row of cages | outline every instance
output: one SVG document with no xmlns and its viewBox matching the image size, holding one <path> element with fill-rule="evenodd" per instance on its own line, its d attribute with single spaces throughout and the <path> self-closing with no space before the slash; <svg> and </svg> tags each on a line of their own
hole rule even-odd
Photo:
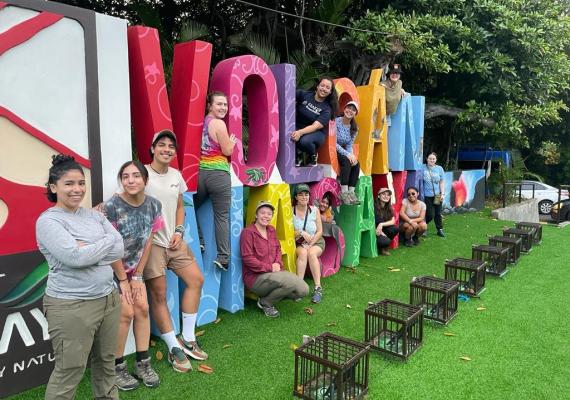
<svg viewBox="0 0 570 400">
<path fill-rule="evenodd" d="M 534 245 L 542 243 L 542 228 L 540 224 L 520 222 L 513 228 L 503 229 L 503 236 L 489 236 L 489 245 L 473 245 L 471 259 L 457 258 L 445 261 L 445 278 L 426 276 L 413 278 L 410 284 L 410 304 L 388 299 L 369 304 L 364 312 L 364 343 L 356 341 L 327 332 L 315 337 L 309 338 L 295 352 L 294 396 L 309 400 L 350 400 L 363 399 L 368 392 L 370 351 L 376 351 L 405 360 L 417 351 L 423 344 L 423 323 L 425 318 L 446 325 L 457 315 L 459 294 L 477 297 L 484 291 L 486 274 L 501 276 L 507 271 L 507 264 L 516 264 L 522 254 L 528 254 Z"/>
</svg>

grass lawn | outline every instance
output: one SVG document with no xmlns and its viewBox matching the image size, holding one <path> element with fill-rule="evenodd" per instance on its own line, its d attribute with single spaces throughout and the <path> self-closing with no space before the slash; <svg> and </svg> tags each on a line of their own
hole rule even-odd
<svg viewBox="0 0 570 400">
<path fill-rule="evenodd" d="M 446 327 L 429 322 L 424 323 L 424 344 L 406 363 L 371 353 L 369 399 L 570 399 L 570 318 L 568 314 L 570 299 L 570 228 L 543 227 L 543 245 L 536 246 L 502 279 L 487 276 L 486 290 L 480 298 L 460 303 L 458 316 Z M 488 234 L 499 234 L 503 226 L 512 224 L 490 219 L 487 212 L 449 216 L 445 221 L 447 238 L 442 239 L 432 234 L 419 247 L 395 249 L 390 257 L 363 259 L 354 274 L 343 269 L 337 274 L 324 280 L 323 303 L 312 306 L 308 298 L 300 303 L 285 301 L 277 305 L 282 315 L 277 319 L 266 318 L 251 301 L 246 301 L 245 310 L 236 314 L 220 311 L 220 323 L 197 328 L 206 332 L 201 338 L 202 347 L 211 354 L 207 364 L 216 371 L 210 375 L 197 372 L 198 363 L 193 363 L 195 371 L 188 374 L 175 373 L 164 359 L 153 362 L 163 381 L 158 389 L 140 388 L 130 393 L 121 393 L 122 399 L 213 399 L 292 399 L 294 366 L 293 344 L 300 344 L 302 334 L 316 335 L 327 330 L 356 340 L 364 340 L 364 310 L 368 302 L 388 298 L 407 302 L 409 298 L 409 282 L 413 276 L 432 274 L 443 276 L 445 258 L 470 257 L 472 243 L 486 244 Z M 44 388 L 39 387 L 12 398 L 35 399 L 43 398 Z M 79 388 L 77 399 L 92 398 L 87 375 Z M 153 357 L 158 350 L 165 352 L 164 346 L 160 343 L 151 350 Z M 314 315 L 307 315 L 302 308 L 311 306 L 314 310 Z M 400 268 L 401 272 L 390 272 L 388 267 Z M 471 361 L 461 361 L 460 356 L 469 356 Z M 445 336 L 443 332 L 453 332 L 456 336 Z"/>
</svg>

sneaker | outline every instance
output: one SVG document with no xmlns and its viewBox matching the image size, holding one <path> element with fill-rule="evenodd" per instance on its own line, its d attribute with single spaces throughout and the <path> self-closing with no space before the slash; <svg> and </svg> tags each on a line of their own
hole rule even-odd
<svg viewBox="0 0 570 400">
<path fill-rule="evenodd" d="M 350 200 L 352 205 L 360 205 L 361 203 L 357 196 L 355 192 L 348 192 L 349 194 Z"/>
<path fill-rule="evenodd" d="M 412 236 L 413 245 L 419 245 L 420 243 L 420 238 L 418 236 L 414 235 L 415 236 Z"/>
<path fill-rule="evenodd" d="M 405 246 L 409 247 L 413 247 L 414 245 L 414 241 L 412 239 L 409 239 L 405 240 Z"/>
<path fill-rule="evenodd" d="M 307 160 L 306 166 L 316 166 L 317 164 L 317 155 L 316 154 L 308 156 L 308 162 Z"/>
<path fill-rule="evenodd" d="M 177 347 L 173 347 L 171 352 L 169 352 L 168 356 L 168 360 L 171 365 L 175 371 L 184 373 L 193 370 L 190 362 L 186 356 L 181 348 Z"/>
<path fill-rule="evenodd" d="M 311 299 L 312 303 L 320 303 L 322 298 L 322 288 L 320 287 L 316 287 L 314 291 Z"/>
<path fill-rule="evenodd" d="M 445 235 L 443 231 L 443 229 L 438 229 L 437 231 L 437 235 L 441 237 L 445 237 Z"/>
<path fill-rule="evenodd" d="M 381 255 L 386 256 L 390 256 L 390 252 L 385 248 L 381 248 Z"/>
<path fill-rule="evenodd" d="M 295 166 L 297 167 L 301 167 L 305 166 L 305 153 L 298 151 L 296 153 L 295 162 Z"/>
<path fill-rule="evenodd" d="M 222 263 L 222 262 L 218 260 L 214 260 L 213 262 L 214 266 L 224 271 L 227 271 L 228 269 L 228 263 Z"/>
<path fill-rule="evenodd" d="M 274 318 L 279 317 L 280 314 L 278 310 L 273 306 L 269 306 L 262 303 L 261 299 L 258 299 L 257 304 L 257 305 L 264 313 L 267 317 Z"/>
<path fill-rule="evenodd" d="M 428 236 L 428 234 L 427 229 L 426 232 L 425 230 L 421 236 L 425 238 L 429 237 Z"/>
<path fill-rule="evenodd" d="M 347 205 L 351 205 L 351 200 L 349 192 L 341 192 L 340 195 L 340 199 L 342 204 Z"/>
<path fill-rule="evenodd" d="M 154 370 L 151 365 L 149 356 L 149 358 L 138 361 L 135 364 L 135 369 L 134 376 L 138 379 L 142 380 L 143 384 L 147 387 L 154 388 L 159 386 L 160 382 L 159 376 Z"/>
<path fill-rule="evenodd" d="M 183 334 L 179 334 L 177 338 L 184 352 L 189 356 L 196 360 L 202 361 L 208 359 L 208 354 L 200 348 L 199 344 L 196 340 L 192 341 L 188 341 L 184 340 Z"/>
<path fill-rule="evenodd" d="M 124 391 L 128 391 L 136 389 L 139 385 L 139 383 L 128 371 L 126 360 L 125 362 L 115 365 L 116 379 L 116 385 L 118 389 Z"/>
</svg>

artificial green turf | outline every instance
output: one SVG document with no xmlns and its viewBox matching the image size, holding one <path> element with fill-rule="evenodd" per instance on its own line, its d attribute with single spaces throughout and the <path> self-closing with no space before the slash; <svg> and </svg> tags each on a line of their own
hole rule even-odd
<svg viewBox="0 0 570 400">
<path fill-rule="evenodd" d="M 533 247 L 532 253 L 523 256 L 504 278 L 487 277 L 486 290 L 480 298 L 461 303 L 458 315 L 447 327 L 429 322 L 424 323 L 424 344 L 406 363 L 373 353 L 370 359 L 370 386 L 368 399 L 570 399 L 570 319 L 568 315 L 570 295 L 570 275 L 568 264 L 570 253 L 570 228 L 543 227 L 543 245 Z M 153 362 L 163 381 L 158 389 L 141 388 L 129 393 L 121 393 L 122 399 L 264 399 L 293 399 L 294 356 L 291 345 L 300 343 L 302 334 L 315 335 L 327 331 L 358 340 L 364 340 L 364 310 L 368 302 L 388 298 L 407 302 L 409 298 L 409 283 L 412 277 L 429 274 L 443 276 L 445 258 L 470 257 L 472 243 L 487 244 L 487 235 L 500 234 L 502 227 L 513 224 L 490 219 L 487 212 L 451 216 L 445 220 L 447 238 L 443 239 L 432 234 L 418 247 L 393 250 L 392 256 L 364 259 L 354 273 L 343 269 L 337 274 L 323 280 L 324 295 L 322 304 L 311 305 L 308 298 L 300 303 L 285 301 L 277 305 L 282 315 L 277 319 L 266 318 L 251 301 L 246 301 L 245 310 L 236 314 L 220 311 L 221 322 L 197 328 L 206 332 L 201 338 L 202 347 L 211 354 L 207 363 L 216 371 L 210 376 L 195 371 L 187 374 L 173 372 L 165 359 Z M 37 388 L 14 397 L 21 399 L 42 399 L 44 388 Z M 91 398 L 90 385 L 87 377 L 82 381 L 77 399 Z M 313 307 L 314 315 L 303 313 L 303 307 Z M 166 351 L 161 343 L 150 351 L 154 355 L 157 350 Z M 460 356 L 469 356 L 473 361 L 461 361 Z M 390 272 L 388 267 L 400 268 L 401 272 Z M 445 336 L 443 332 L 452 332 L 457 336 Z M 477 311 L 477 307 L 486 307 L 485 311 Z"/>
</svg>

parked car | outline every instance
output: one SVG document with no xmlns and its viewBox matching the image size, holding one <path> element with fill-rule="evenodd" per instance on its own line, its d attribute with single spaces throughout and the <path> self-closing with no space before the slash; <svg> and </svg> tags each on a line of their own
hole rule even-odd
<svg viewBox="0 0 570 400">
<path fill-rule="evenodd" d="M 568 200 L 563 200 L 559 202 L 554 203 L 550 214 L 553 221 L 558 221 L 558 218 L 560 218 L 560 221 L 570 221 L 570 199 L 566 199 Z"/>
<path fill-rule="evenodd" d="M 559 192 L 558 188 L 553 187 L 542 182 L 525 180 L 521 184 L 521 197 L 527 199 L 533 198 L 533 184 L 534 186 L 534 198 L 539 199 L 538 209 L 539 213 L 547 215 L 551 213 L 552 205 L 559 201 L 558 196 Z M 569 198 L 568 190 L 562 190 L 560 199 L 561 201 Z M 517 186 L 515 195 L 518 196 L 518 188 Z"/>
</svg>

